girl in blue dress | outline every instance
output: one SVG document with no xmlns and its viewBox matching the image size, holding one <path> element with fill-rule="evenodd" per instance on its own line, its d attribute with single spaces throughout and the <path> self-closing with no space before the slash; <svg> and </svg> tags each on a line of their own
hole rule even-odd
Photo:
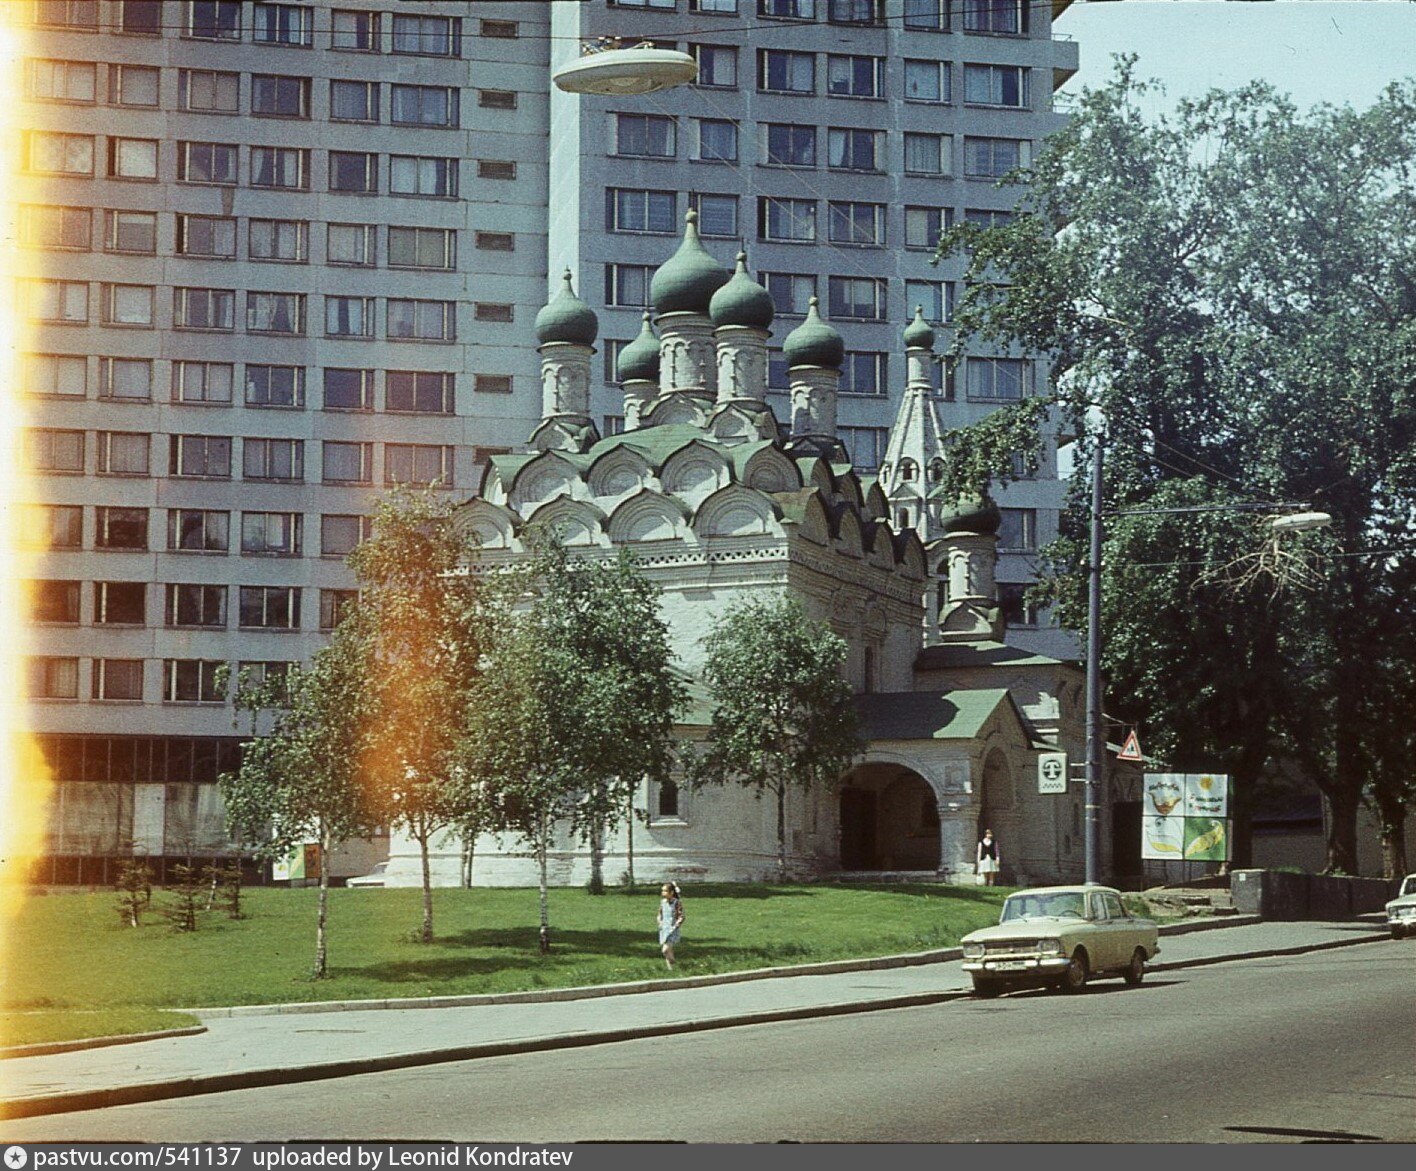
<svg viewBox="0 0 1416 1171">
<path fill-rule="evenodd" d="M 661 901 L 658 912 L 658 923 L 660 947 L 668 969 L 674 969 L 674 946 L 680 941 L 680 928 L 685 918 L 678 885 L 670 880 L 661 887 Z"/>
</svg>

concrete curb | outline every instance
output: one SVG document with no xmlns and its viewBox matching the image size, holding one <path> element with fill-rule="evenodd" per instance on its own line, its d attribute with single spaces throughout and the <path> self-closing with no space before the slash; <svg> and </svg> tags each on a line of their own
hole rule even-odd
<svg viewBox="0 0 1416 1171">
<path fill-rule="evenodd" d="M 243 1089 L 335 1078 L 460 1061 L 573 1048 L 688 1033 L 930 1005 L 972 998 L 972 991 L 954 990 L 870 1000 L 771 1010 L 703 1020 L 671 1022 L 592 1033 L 562 1034 L 367 1058 L 176 1079 L 106 1089 L 84 1090 L 0 1102 L 0 1120 L 54 1114 Z M 1274 956 L 1301 954 L 1387 940 L 1388 935 L 1374 934 L 1290 948 L 1275 948 L 1152 965 L 1149 970 L 1159 972 Z"/>
<path fill-rule="evenodd" d="M 201 1034 L 208 1031 L 205 1025 L 196 1025 L 186 1027 L 140 1033 L 113 1035 L 103 1037 L 0 1047 L 0 1060 L 22 1057 L 45 1056 L 90 1049 L 96 1049 L 146 1041 Z"/>
</svg>

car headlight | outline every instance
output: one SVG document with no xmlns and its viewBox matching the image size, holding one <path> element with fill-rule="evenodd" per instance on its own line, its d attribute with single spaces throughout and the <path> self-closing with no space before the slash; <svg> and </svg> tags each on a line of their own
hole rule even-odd
<svg viewBox="0 0 1416 1171">
<path fill-rule="evenodd" d="M 968 943 L 963 945 L 962 950 L 964 958 L 971 959 L 975 959 L 983 957 L 985 953 L 985 948 L 983 944 L 979 943 Z"/>
<path fill-rule="evenodd" d="M 1045 938 L 1037 941 L 1036 946 L 1037 951 L 1042 955 L 1046 956 L 1059 955 L 1063 954 L 1063 948 L 1061 940 L 1057 938 Z"/>
</svg>

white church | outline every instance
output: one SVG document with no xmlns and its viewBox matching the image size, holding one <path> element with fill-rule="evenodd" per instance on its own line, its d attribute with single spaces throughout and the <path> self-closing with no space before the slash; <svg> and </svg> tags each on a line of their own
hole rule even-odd
<svg viewBox="0 0 1416 1171">
<path fill-rule="evenodd" d="M 535 319 L 543 377 L 543 416 L 522 453 L 492 457 L 478 492 L 460 508 L 488 566 L 523 555 L 521 535 L 530 521 L 550 523 L 578 555 L 610 557 L 626 546 L 659 589 L 680 668 L 695 681 L 703 663 L 703 638 L 734 603 L 769 592 L 791 595 L 844 640 L 867 748 L 831 790 L 788 793 L 788 865 L 796 878 L 928 874 L 946 882 L 973 883 L 976 841 L 987 826 L 1000 843 L 1004 881 L 1030 883 L 1081 878 L 1084 851 L 1080 783 L 1061 793 L 1039 793 L 1039 754 L 1062 752 L 1083 760 L 1083 672 L 1079 666 L 1005 643 L 994 579 L 999 512 L 991 500 L 948 501 L 936 491 L 947 457 L 931 387 L 934 333 L 918 312 L 903 334 L 908 380 L 878 479 L 856 473 L 836 436 L 836 402 L 845 346 L 815 306 L 782 343 L 790 371 L 790 419 L 778 420 L 767 401 L 768 345 L 774 302 L 739 257 L 731 274 L 705 250 L 690 211 L 680 248 L 655 273 L 642 332 L 619 356 L 625 432 L 602 438 L 588 412 L 597 315 L 573 293 L 570 277 Z M 699 789 L 646 785 L 638 803 L 645 820 L 619 826 L 605 844 L 604 874 L 611 883 L 632 863 L 638 880 L 722 881 L 763 879 L 776 873 L 775 803 L 731 784 Z M 535 865 L 513 838 L 487 837 L 475 843 L 473 885 L 535 885 Z M 552 861 L 552 882 L 581 885 L 589 876 L 589 851 L 566 835 Z M 420 883 L 416 846 L 395 834 L 386 877 L 390 886 Z M 692 702 L 680 718 L 679 737 L 701 739 L 712 715 L 704 688 L 691 683 Z M 435 882 L 462 883 L 462 843 L 449 835 L 433 856 Z M 1102 843 L 1110 844 L 1109 796 L 1103 802 Z"/>
</svg>

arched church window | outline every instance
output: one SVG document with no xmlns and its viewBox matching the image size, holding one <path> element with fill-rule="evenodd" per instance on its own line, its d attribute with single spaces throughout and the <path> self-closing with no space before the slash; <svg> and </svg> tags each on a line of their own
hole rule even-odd
<svg viewBox="0 0 1416 1171">
<path fill-rule="evenodd" d="M 900 465 L 900 476 L 901 480 L 907 482 L 915 480 L 917 473 L 917 465 L 911 460 L 903 460 Z"/>
<path fill-rule="evenodd" d="M 897 527 L 902 529 L 910 527 L 910 514 L 908 508 L 901 508 L 897 510 Z"/>
<path fill-rule="evenodd" d="M 944 474 L 944 465 L 942 461 L 936 460 L 930 465 L 930 480 L 936 483 L 942 481 Z"/>
<path fill-rule="evenodd" d="M 679 787 L 673 780 L 665 780 L 660 785 L 658 795 L 658 816 L 665 818 L 679 817 Z"/>
</svg>

